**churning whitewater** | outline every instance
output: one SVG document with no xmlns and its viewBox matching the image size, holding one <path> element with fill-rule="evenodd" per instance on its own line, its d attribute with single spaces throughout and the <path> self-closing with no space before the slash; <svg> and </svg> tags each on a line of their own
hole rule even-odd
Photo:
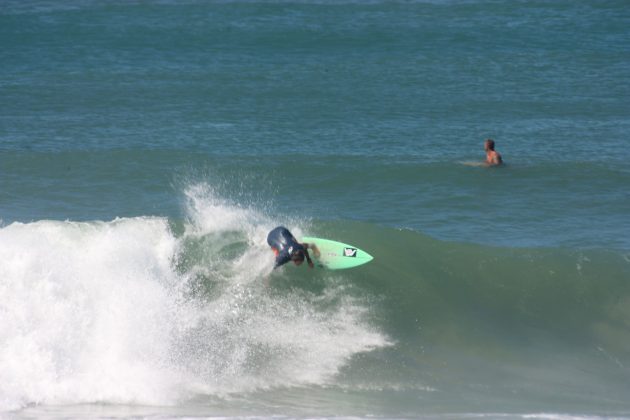
<svg viewBox="0 0 630 420">
<path fill-rule="evenodd" d="M 388 337 L 364 321 L 365 303 L 345 295 L 332 276 L 328 287 L 317 295 L 296 288 L 280 293 L 264 286 L 263 278 L 270 275 L 273 262 L 263 237 L 273 223 L 254 210 L 231 205 L 213 196 L 209 187 L 200 185 L 188 189 L 189 217 L 179 236 L 166 218 L 153 217 L 122 218 L 107 222 L 38 221 L 31 223 L 13 223 L 0 229 L 0 297 L 0 312 L 3 318 L 0 328 L 0 411 L 13 410 L 33 404 L 117 403 L 154 405 L 175 404 L 200 395 L 220 396 L 257 390 L 313 384 L 323 385 L 331 381 L 353 355 L 389 345 Z"/>
</svg>

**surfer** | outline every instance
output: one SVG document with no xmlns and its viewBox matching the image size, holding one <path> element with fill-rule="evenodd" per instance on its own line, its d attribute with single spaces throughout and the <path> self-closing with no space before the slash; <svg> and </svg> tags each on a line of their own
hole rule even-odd
<svg viewBox="0 0 630 420">
<path fill-rule="evenodd" d="M 320 254 L 315 244 L 299 243 L 287 228 L 280 226 L 269 232 L 267 239 L 269 245 L 275 253 L 276 257 L 274 269 L 292 260 L 295 265 L 301 265 L 306 259 L 310 268 L 315 267 L 309 255 L 308 248 L 312 249 L 316 257 Z"/>
<path fill-rule="evenodd" d="M 495 144 L 494 140 L 490 139 L 486 139 L 484 143 L 484 148 L 486 152 L 486 160 L 485 162 L 487 166 L 500 166 L 503 162 L 501 155 L 495 151 Z"/>
</svg>

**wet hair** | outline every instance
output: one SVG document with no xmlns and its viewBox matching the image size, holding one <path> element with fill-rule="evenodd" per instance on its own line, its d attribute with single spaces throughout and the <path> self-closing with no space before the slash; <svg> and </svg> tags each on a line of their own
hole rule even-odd
<svg viewBox="0 0 630 420">
<path fill-rule="evenodd" d="M 486 141 L 485 141 L 487 145 L 490 150 L 494 150 L 495 146 L 495 144 L 494 140 L 490 139 L 486 139 Z"/>
</svg>

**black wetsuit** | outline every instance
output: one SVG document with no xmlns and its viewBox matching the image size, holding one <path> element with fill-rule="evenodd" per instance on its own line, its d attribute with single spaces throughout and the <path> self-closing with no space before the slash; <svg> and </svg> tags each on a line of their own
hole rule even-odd
<svg viewBox="0 0 630 420">
<path fill-rule="evenodd" d="M 275 268 L 291 261 L 291 256 L 298 252 L 305 254 L 305 248 L 300 244 L 296 240 L 289 230 L 284 227 L 280 226 L 274 229 L 268 234 L 267 241 L 276 254 Z"/>
</svg>

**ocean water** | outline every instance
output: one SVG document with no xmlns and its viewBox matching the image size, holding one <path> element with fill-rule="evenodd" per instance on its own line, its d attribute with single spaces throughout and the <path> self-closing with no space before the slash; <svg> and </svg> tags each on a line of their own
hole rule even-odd
<svg viewBox="0 0 630 420">
<path fill-rule="evenodd" d="M 626 0 L 534 1 L 465 0 L 399 1 L 93 1 L 4 0 L 0 2 L 0 418 L 282 418 L 581 419 L 630 418 L 630 6 Z M 326 237 L 357 245 L 376 257 L 370 264 L 343 272 L 287 266 L 275 271 L 265 234 L 278 224 L 287 226 L 297 235 Z M 474 165 L 484 159 L 483 140 L 492 137 L 507 164 L 498 169 Z"/>
</svg>

